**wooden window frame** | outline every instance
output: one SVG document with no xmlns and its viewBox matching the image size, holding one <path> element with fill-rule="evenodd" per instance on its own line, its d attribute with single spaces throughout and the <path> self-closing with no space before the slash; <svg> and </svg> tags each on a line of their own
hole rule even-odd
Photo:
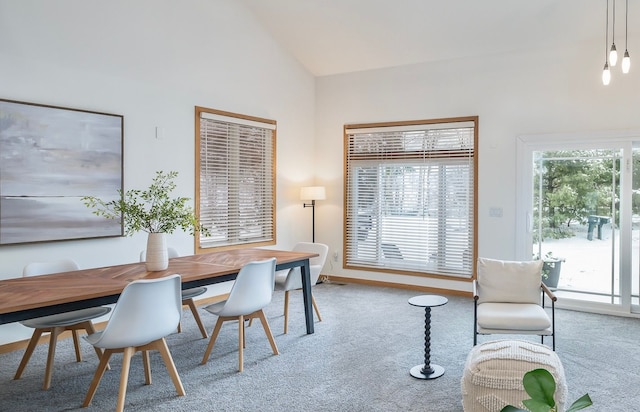
<svg viewBox="0 0 640 412">
<path fill-rule="evenodd" d="M 227 243 L 215 242 L 207 244 L 203 234 L 197 233 L 194 240 L 196 254 L 214 251 L 273 245 L 276 245 L 276 142 L 277 122 L 274 120 L 196 106 L 195 111 L 195 205 L 194 209 L 197 217 L 206 225 L 201 218 L 203 214 L 203 199 L 201 182 L 204 177 L 202 173 L 202 140 L 201 136 L 202 130 L 201 123 L 203 117 L 221 118 L 217 121 L 225 123 L 224 118 L 227 118 L 229 123 L 235 123 L 245 126 L 261 128 L 267 128 L 272 129 L 270 153 L 265 154 L 271 157 L 271 167 L 270 178 L 271 190 L 263 192 L 270 194 L 270 206 L 271 212 L 262 215 L 267 223 L 260 227 L 270 227 L 270 237 L 254 241 L 244 241 L 237 239 Z"/>
</svg>

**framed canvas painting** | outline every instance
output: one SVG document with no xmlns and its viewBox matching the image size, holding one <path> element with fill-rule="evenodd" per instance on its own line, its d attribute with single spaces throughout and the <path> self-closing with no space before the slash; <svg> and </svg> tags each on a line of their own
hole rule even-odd
<svg viewBox="0 0 640 412">
<path fill-rule="evenodd" d="M 81 200 L 83 196 L 97 196 L 107 201 L 117 199 L 123 186 L 123 116 L 111 114 L 0 99 L 0 245 L 117 236 L 123 236 L 122 220 L 108 220 L 94 215 Z"/>
</svg>

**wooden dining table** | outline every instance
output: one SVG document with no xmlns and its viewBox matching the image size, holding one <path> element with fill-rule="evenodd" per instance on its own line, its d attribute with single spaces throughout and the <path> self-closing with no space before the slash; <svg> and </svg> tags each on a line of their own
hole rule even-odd
<svg viewBox="0 0 640 412">
<path fill-rule="evenodd" d="M 147 271 L 144 263 L 134 263 L 64 272 L 40 276 L 15 278 L 0 280 L 0 324 L 10 323 L 43 316 L 107 304 L 115 303 L 126 285 L 135 280 L 159 278 L 176 273 L 181 275 L 182 288 L 185 289 L 234 280 L 242 267 L 249 262 L 276 257 L 276 270 L 282 270 L 301 266 L 303 299 L 307 334 L 314 334 L 309 259 L 319 255 L 312 253 L 252 248 L 213 252 L 169 259 L 168 269 L 161 271 Z"/>
</svg>

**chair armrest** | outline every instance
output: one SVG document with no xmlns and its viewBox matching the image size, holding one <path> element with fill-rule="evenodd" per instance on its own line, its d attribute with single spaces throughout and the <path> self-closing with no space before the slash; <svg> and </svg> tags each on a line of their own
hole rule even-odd
<svg viewBox="0 0 640 412">
<path fill-rule="evenodd" d="M 472 283 L 473 291 L 473 298 L 476 302 L 479 298 L 478 294 L 478 290 L 477 279 L 474 279 Z"/>
<path fill-rule="evenodd" d="M 544 292 L 553 302 L 557 301 L 557 298 L 553 292 L 543 283 L 541 283 L 541 287 Z"/>
</svg>

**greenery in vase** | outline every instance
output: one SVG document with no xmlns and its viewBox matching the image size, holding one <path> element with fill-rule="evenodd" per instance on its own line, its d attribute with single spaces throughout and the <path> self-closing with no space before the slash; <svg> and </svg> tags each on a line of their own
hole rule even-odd
<svg viewBox="0 0 640 412">
<path fill-rule="evenodd" d="M 531 412 L 558 412 L 558 408 L 555 402 L 554 397 L 556 389 L 556 382 L 551 373 L 545 369 L 540 368 L 527 372 L 523 378 L 523 385 L 525 390 L 532 399 L 527 399 L 521 402 L 529 409 L 525 410 L 509 405 L 504 407 L 500 412 L 526 412 L 527 410 Z M 565 412 L 571 412 L 583 409 L 592 405 L 592 401 L 587 393 L 573 403 Z"/>
<path fill-rule="evenodd" d="M 122 218 L 126 235 L 130 236 L 139 231 L 144 231 L 148 233 L 171 233 L 180 228 L 193 235 L 197 230 L 206 234 L 207 230 L 199 223 L 192 208 L 186 203 L 191 199 L 183 197 L 170 198 L 170 193 L 175 189 L 176 185 L 172 180 L 178 175 L 176 171 L 165 172 L 157 171 L 152 183 L 147 190 L 132 189 L 125 192 L 118 190 L 121 198 L 107 202 L 92 196 L 86 196 L 81 199 L 87 207 L 92 208 L 95 215 L 111 219 L 118 219 Z"/>
</svg>

